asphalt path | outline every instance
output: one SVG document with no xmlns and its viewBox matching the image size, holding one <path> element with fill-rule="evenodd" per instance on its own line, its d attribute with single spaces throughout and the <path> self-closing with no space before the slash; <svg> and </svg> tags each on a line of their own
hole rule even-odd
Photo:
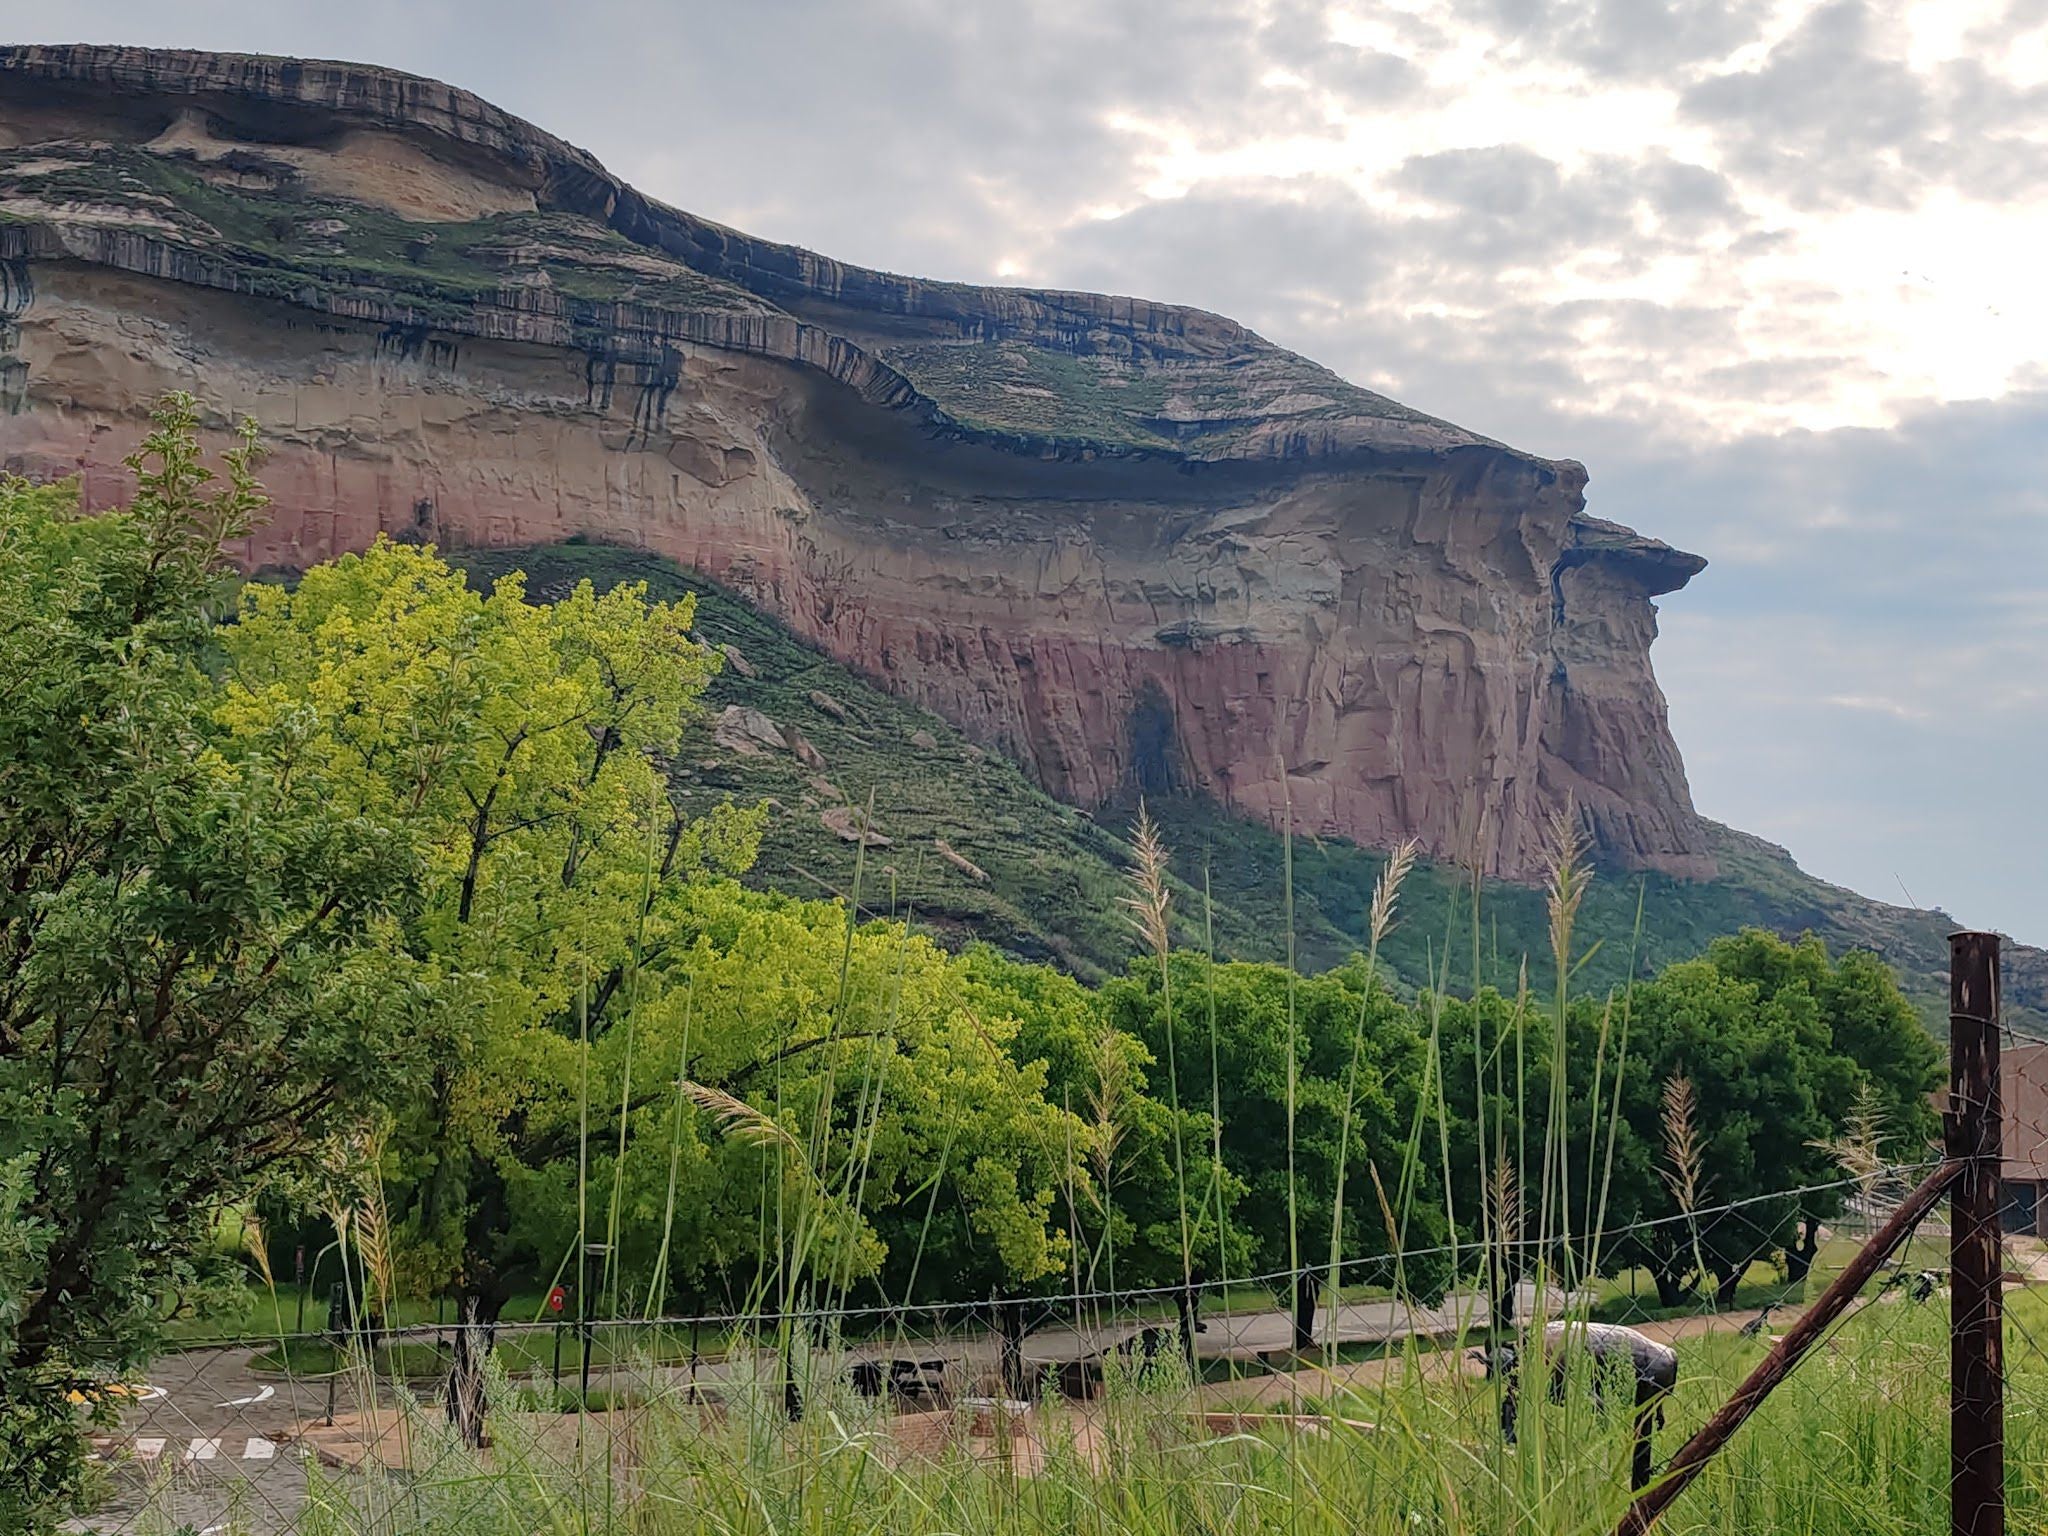
<svg viewBox="0 0 2048 1536">
<path fill-rule="evenodd" d="M 250 1370 L 250 1349 L 194 1349 L 162 1359 L 150 1370 L 140 1400 L 123 1411 L 119 1431 L 97 1433 L 93 1448 L 106 1469 L 110 1497 L 90 1518 L 72 1524 L 76 1531 L 123 1532 L 139 1529 L 187 1529 L 202 1536 L 248 1531 L 256 1536 L 292 1530 L 307 1495 L 307 1471 L 303 1450 L 295 1438 L 302 1424 L 326 1412 L 325 1381 L 292 1381 Z"/>
</svg>

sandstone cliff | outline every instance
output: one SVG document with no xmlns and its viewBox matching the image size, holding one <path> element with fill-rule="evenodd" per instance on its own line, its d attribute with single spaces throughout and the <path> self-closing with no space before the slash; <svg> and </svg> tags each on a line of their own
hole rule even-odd
<svg viewBox="0 0 2048 1536">
<path fill-rule="evenodd" d="M 1583 513 L 1584 470 L 1517 452 L 1363 390 L 1215 315 L 1137 300 L 926 282 L 852 267 L 726 229 L 644 198 L 582 152 L 456 88 L 364 66 L 122 48 L 0 49 L 0 461 L 15 472 L 81 474 L 89 500 L 115 498 L 147 402 L 166 387 L 190 388 L 221 422 L 248 413 L 262 425 L 277 516 L 245 552 L 251 567 L 297 567 L 390 535 L 458 546 L 533 544 L 580 534 L 655 549 L 726 582 L 836 656 L 1018 759 L 1055 793 L 1088 805 L 1132 787 L 1202 791 L 1253 815 L 1379 845 L 1405 835 L 1513 878 L 1537 869 L 1544 814 L 1571 798 L 1612 860 L 1687 876 L 1713 872 L 1649 663 L 1657 595 L 1679 588 L 1704 562 Z"/>
</svg>

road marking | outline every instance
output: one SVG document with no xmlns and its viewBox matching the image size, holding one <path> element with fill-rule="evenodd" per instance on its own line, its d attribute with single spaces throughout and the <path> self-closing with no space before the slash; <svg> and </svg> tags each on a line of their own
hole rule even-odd
<svg viewBox="0 0 2048 1536">
<path fill-rule="evenodd" d="M 218 1438 L 194 1438 L 187 1449 L 184 1457 L 185 1461 L 209 1461 L 214 1459 L 220 1450 L 221 1442 Z"/>
<path fill-rule="evenodd" d="M 216 1405 L 222 1407 L 240 1407 L 257 1405 L 267 1401 L 275 1395 L 275 1386 L 265 1385 L 256 1394 L 227 1401 Z"/>
<path fill-rule="evenodd" d="M 167 1441 L 162 1437 L 137 1438 L 134 1444 L 134 1454 L 136 1459 L 142 1461 L 152 1461 L 160 1458 Z"/>
<path fill-rule="evenodd" d="M 166 1388 L 148 1384 L 107 1383 L 81 1390 L 75 1389 L 66 1394 L 70 1402 L 80 1406 L 98 1402 L 128 1402 L 138 1404 L 156 1401 L 168 1396 Z"/>
<path fill-rule="evenodd" d="M 252 1461 L 274 1459 L 277 1447 L 274 1443 L 263 1437 L 250 1437 L 247 1442 L 242 1459 Z"/>
</svg>

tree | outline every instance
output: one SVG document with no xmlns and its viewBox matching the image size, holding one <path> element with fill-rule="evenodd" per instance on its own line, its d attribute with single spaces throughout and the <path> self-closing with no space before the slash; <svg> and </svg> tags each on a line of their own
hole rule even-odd
<svg viewBox="0 0 2048 1536">
<path fill-rule="evenodd" d="M 629 1104 L 624 1138 L 608 1123 L 590 1164 L 592 1188 L 619 1187 L 618 1263 L 624 1294 L 646 1308 L 707 1305 L 738 1314 L 804 1289 L 816 1305 L 848 1298 L 882 1304 L 984 1296 L 992 1285 L 1025 1285 L 1062 1270 L 1065 1238 L 1053 1216 L 1075 1127 L 1045 1099 L 1043 1068 L 1011 1058 L 1015 1020 L 963 991 L 958 962 L 897 922 L 848 927 L 846 908 L 703 883 L 683 893 L 676 912 L 694 936 L 661 957 L 662 976 L 646 982 L 669 1006 L 638 1010 L 634 1087 L 625 1082 L 622 1031 L 601 1043 L 592 1064 L 612 1117 L 622 1097 Z M 577 1104 L 564 1098 L 535 1108 L 529 1143 L 566 1149 L 523 1175 L 512 1206 L 528 1249 L 540 1255 L 564 1252 L 575 1231 Z M 750 1143 L 721 1138 L 678 1081 L 715 1091 L 777 1131 Z M 800 1252 L 797 1231 L 808 1221 L 810 1237 Z"/>
<path fill-rule="evenodd" d="M 692 604 L 649 604 L 635 586 L 599 595 L 586 582 L 558 604 L 529 604 L 516 576 L 478 594 L 430 551 L 380 542 L 368 552 L 310 570 L 296 587 L 249 586 L 238 622 L 223 633 L 230 692 L 220 716 L 238 735 L 297 730 L 303 761 L 329 779 L 331 801 L 349 814 L 391 829 L 418 851 L 426 873 L 393 950 L 434 1005 L 424 1033 L 432 1070 L 392 1106 L 397 1128 L 383 1176 L 393 1189 L 398 1245 L 415 1288 L 453 1290 L 462 1319 L 479 1325 L 484 1348 L 518 1277 L 530 1268 L 507 1203 L 517 1170 L 554 1160 L 560 1135 L 549 1110 L 587 1084 L 584 1043 L 630 1022 L 641 999 L 635 989 L 648 959 L 679 939 L 672 912 L 677 893 L 706 871 L 743 869 L 752 857 L 759 816 L 727 806 L 692 817 L 660 769 L 714 664 L 688 634 Z M 451 1407 L 472 1439 L 481 1435 L 477 1336 L 461 1333 Z"/>
<path fill-rule="evenodd" d="M 1593 1234 L 1634 1218 L 1643 1178 L 1655 1179 L 1649 1161 L 1626 1120 L 1616 1127 L 1611 1109 L 1617 1071 L 1632 1092 L 1647 1078 L 1640 1058 L 1621 1056 L 1623 1007 L 1582 998 L 1567 1000 L 1563 1049 L 1557 1049 L 1557 1014 L 1525 994 L 1509 998 L 1488 987 L 1470 998 L 1422 999 L 1422 1009 L 1435 1009 L 1451 1145 L 1450 1207 L 1458 1217 L 1461 1240 L 1475 1245 L 1474 1257 L 1481 1259 L 1494 1325 L 1513 1322 L 1514 1287 L 1542 1254 L 1552 1276 L 1597 1260 Z"/>
<path fill-rule="evenodd" d="M 1161 1073 L 1144 1042 L 1112 1024 L 1102 997 L 1061 972 L 1006 957 L 988 946 L 976 945 L 959 961 L 965 1001 L 979 1012 L 1017 1022 L 1007 1041 L 1012 1058 L 1042 1075 L 1044 1095 L 1068 1117 L 1072 1148 L 1060 1191 L 1073 1266 L 1066 1281 L 1075 1295 L 1173 1288 L 1180 1304 L 1187 1347 L 1192 1348 L 1196 1301 L 1183 1286 L 1183 1232 L 1197 1283 L 1250 1273 L 1250 1237 L 1231 1215 L 1244 1195 L 1243 1181 L 1213 1157 L 1210 1114 L 1185 1107 L 1177 1111 L 1181 1166 L 1175 1164 L 1176 1110 L 1159 1096 Z"/>
<path fill-rule="evenodd" d="M 1928 1094 L 1940 1078 L 1939 1052 L 1880 960 L 1855 952 L 1834 964 L 1815 937 L 1794 944 L 1754 928 L 1713 942 L 1704 958 L 1673 965 L 1635 992 L 1635 1050 L 1645 1075 L 1631 1075 L 1623 1109 L 1635 1146 L 1659 1149 L 1657 1179 L 1638 1178 L 1620 1214 L 1659 1222 L 1636 1232 L 1621 1251 L 1651 1268 L 1663 1303 L 1675 1306 L 1702 1265 L 1725 1303 L 1752 1262 L 1782 1250 L 1789 1279 L 1801 1279 L 1817 1251 L 1819 1225 L 1842 1208 L 1844 1172 L 1832 1151 L 1867 1084 L 1888 1113 L 1897 1152 L 1912 1157 L 1934 1128 Z M 1666 1085 L 1681 1079 L 1688 1085 L 1700 1188 L 1690 1212 L 1669 1179 L 1678 1134 L 1665 1098 Z"/>
<path fill-rule="evenodd" d="M 1418 1123 L 1425 1045 L 1414 1015 L 1377 981 L 1369 988 L 1362 962 L 1316 977 L 1290 977 L 1283 967 L 1241 962 L 1213 965 L 1200 955 L 1173 955 L 1173 1022 L 1182 1104 L 1220 1104 L 1224 1166 L 1243 1189 L 1231 1209 L 1257 1273 L 1293 1273 L 1297 1348 L 1312 1348 L 1312 1315 L 1336 1236 L 1353 1272 L 1394 1279 L 1393 1252 L 1398 1247 L 1433 1249 L 1446 1233 L 1438 1184 L 1426 1155 L 1435 1144 L 1435 1120 L 1429 1116 L 1422 1161 L 1408 1208 L 1388 1216 Z M 1165 1047 L 1160 968 L 1141 962 L 1102 989 L 1109 1019 L 1159 1058 Z M 1404 1282 L 1425 1293 L 1443 1283 L 1442 1267 L 1428 1264 L 1404 1272 Z M 1294 1056 L 1292 1093 L 1293 1155 L 1289 1157 L 1289 1046 Z M 1387 1261 L 1371 1269 L 1356 1262 L 1376 1256 Z M 1338 1171 L 1345 1171 L 1339 1220 Z"/>
<path fill-rule="evenodd" d="M 407 965 L 435 1001 L 430 1074 L 396 1109 L 398 1128 L 385 1169 L 411 1286 L 453 1290 L 464 1319 L 450 1408 L 471 1438 L 481 1435 L 480 1345 L 521 1281 L 573 1278 L 579 1314 L 626 1313 L 717 1292 L 733 1310 L 789 1311 L 845 1292 L 905 1249 L 904 1205 L 929 1188 L 949 1196 L 919 1242 L 958 1245 L 926 1280 L 985 1272 L 1027 1282 L 1061 1267 L 1064 1237 L 1047 1225 L 1069 1135 L 1039 1091 L 1043 1076 L 1005 1054 L 1010 1021 L 963 1010 L 946 956 L 899 926 L 852 927 L 842 907 L 744 893 L 728 878 L 751 863 L 762 811 L 721 805 L 697 814 L 664 771 L 714 663 L 689 635 L 692 604 L 649 604 L 637 585 L 599 594 L 586 582 L 557 604 L 530 604 L 516 576 L 478 594 L 430 552 L 386 543 L 308 573 L 296 589 L 253 588 L 226 643 L 233 687 L 225 717 L 242 730 L 307 719 L 307 752 L 336 778 L 342 805 L 408 835 L 429 871 L 402 940 Z"/>
<path fill-rule="evenodd" d="M 0 481 L 0 1280 L 0 1524 L 12 1529 L 46 1519 L 76 1482 L 78 1445 L 67 1394 L 145 1361 L 158 1342 L 167 1300 L 205 1282 L 207 1238 L 218 1211 L 266 1178 L 308 1164 L 344 1101 L 380 1089 L 403 1064 L 410 997 L 387 963 L 384 942 L 418 871 L 403 840 L 335 805 L 324 766 L 305 757 L 304 721 L 287 716 L 238 734 L 215 722 L 218 688 L 206 670 L 225 598 L 223 544 L 247 533 L 262 505 L 247 430 L 218 478 L 199 462 L 193 402 L 171 396 L 130 464 L 139 486 L 128 508 L 82 518 L 73 488 Z"/>
<path fill-rule="evenodd" d="M 1817 1252 L 1821 1223 L 1841 1212 L 1847 1191 L 1840 1179 L 1858 1169 L 1844 1167 L 1837 1149 L 1864 1101 L 1876 1114 L 1865 1129 L 1876 1141 L 1861 1153 L 1895 1161 L 1919 1161 L 1938 1143 L 1939 1123 L 1930 1096 L 1944 1078 L 1944 1057 L 1883 960 L 1869 951 L 1851 950 L 1832 963 L 1823 942 L 1810 934 L 1793 944 L 1762 930 L 1748 929 L 1714 941 L 1706 957 L 1722 974 L 1754 982 L 1761 1001 L 1811 997 L 1827 1042 L 1816 1068 L 1816 1092 L 1828 1130 L 1811 1148 L 1810 1183 L 1836 1186 L 1816 1190 L 1801 1198 L 1796 1238 L 1783 1247 L 1788 1279 L 1803 1280 Z"/>
<path fill-rule="evenodd" d="M 1645 1257 L 1665 1305 L 1677 1304 L 1693 1270 L 1703 1263 L 1726 1300 L 1752 1261 L 1789 1241 L 1799 1201 L 1785 1192 L 1827 1177 L 1811 1144 L 1831 1130 L 1822 1099 L 1823 1076 L 1836 1065 L 1827 1058 L 1826 1037 L 1810 998 L 1770 998 L 1704 959 L 1673 965 L 1636 994 L 1637 1042 L 1655 1091 L 1633 1097 L 1625 1108 L 1637 1137 L 1661 1148 L 1664 1189 L 1644 1200 L 1645 1214 L 1664 1221 L 1633 1233 L 1632 1244 Z M 1687 1085 L 1692 1108 L 1664 1091 L 1675 1080 Z M 1697 1179 L 1678 1172 L 1684 1164 L 1698 1167 Z"/>
</svg>

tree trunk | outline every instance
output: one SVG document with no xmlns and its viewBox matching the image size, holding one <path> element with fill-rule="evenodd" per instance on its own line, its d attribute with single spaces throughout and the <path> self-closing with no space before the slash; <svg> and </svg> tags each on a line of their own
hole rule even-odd
<svg viewBox="0 0 2048 1536">
<path fill-rule="evenodd" d="M 1193 1286 L 1183 1286 L 1176 1294 L 1180 1336 L 1183 1350 L 1192 1378 L 1199 1380 L 1199 1366 L 1195 1336 L 1199 1326 L 1197 1311 L 1197 1293 Z"/>
<path fill-rule="evenodd" d="M 1315 1347 L 1314 1325 L 1318 1290 L 1318 1278 L 1315 1271 L 1304 1269 L 1297 1274 L 1294 1281 L 1293 1302 L 1293 1346 L 1296 1353 L 1311 1353 Z"/>
<path fill-rule="evenodd" d="M 1748 1266 L 1744 1265 L 1734 1269 L 1717 1273 L 1716 1302 L 1719 1307 L 1729 1307 L 1734 1304 L 1739 1286 Z"/>
<path fill-rule="evenodd" d="M 1004 1391 L 1013 1399 L 1025 1398 L 1027 1386 L 1022 1350 L 1025 1331 L 1022 1302 L 997 1301 L 995 1310 L 1000 1337 L 1000 1374 Z"/>
<path fill-rule="evenodd" d="M 455 1333 L 453 1357 L 447 1389 L 447 1415 L 462 1442 L 479 1449 L 486 1444 L 485 1426 L 488 1406 L 485 1382 L 485 1364 L 494 1346 L 496 1325 L 504 1302 L 494 1288 L 480 1292 L 466 1290 L 457 1296 L 458 1325 Z"/>
<path fill-rule="evenodd" d="M 1650 1267 L 1661 1307 L 1674 1308 L 1682 1306 L 1686 1299 L 1686 1275 L 1679 1262 L 1667 1260 L 1653 1261 Z"/>
</svg>

